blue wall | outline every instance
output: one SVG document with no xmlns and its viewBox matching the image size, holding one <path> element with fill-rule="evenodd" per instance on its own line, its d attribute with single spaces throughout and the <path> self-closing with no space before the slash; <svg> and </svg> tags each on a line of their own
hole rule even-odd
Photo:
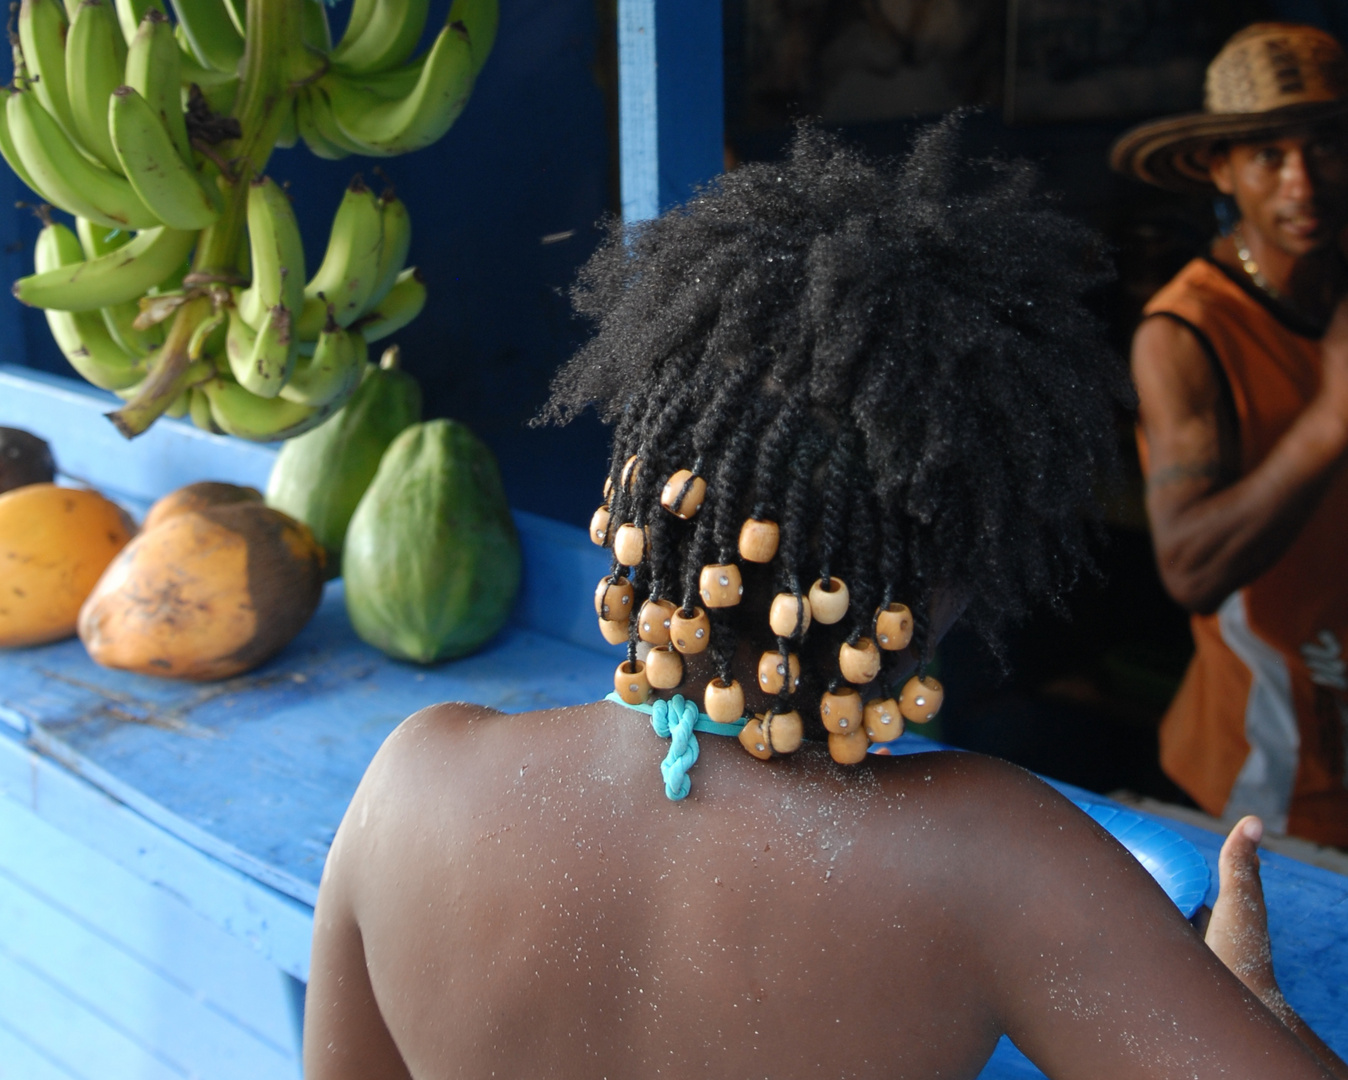
<svg viewBox="0 0 1348 1080">
<path fill-rule="evenodd" d="M 503 0 L 497 42 L 464 114 L 444 139 L 431 148 L 402 158 L 319 161 L 302 146 L 275 153 L 268 170 L 279 180 L 290 180 L 312 268 L 321 258 L 332 213 L 349 178 L 360 170 L 374 186 L 373 167 L 382 168 L 408 205 L 415 225 L 411 260 L 421 267 L 431 293 L 426 311 L 397 337 L 407 369 L 418 376 L 426 392 L 427 416 L 449 416 L 468 422 L 498 453 L 511 502 L 520 508 L 578 523 L 588 522 L 606 467 L 605 432 L 589 417 L 560 430 L 524 427 L 546 396 L 549 379 L 585 330 L 570 317 L 566 287 L 599 238 L 595 223 L 616 204 L 608 113 L 599 60 L 601 28 L 595 0 Z M 0 360 L 72 374 L 51 340 L 42 315 L 7 297 L 1 302 Z M 10 279 L 29 272 L 37 221 L 24 211 L 0 212 L 0 243 Z M 8 170 L 0 167 L 0 207 L 34 197 Z M 448 0 L 433 0 L 430 25 L 442 24 Z M 331 13 L 335 31 L 344 22 L 349 4 L 345 0 Z M 541 238 L 569 232 L 570 238 L 545 244 Z"/>
</svg>

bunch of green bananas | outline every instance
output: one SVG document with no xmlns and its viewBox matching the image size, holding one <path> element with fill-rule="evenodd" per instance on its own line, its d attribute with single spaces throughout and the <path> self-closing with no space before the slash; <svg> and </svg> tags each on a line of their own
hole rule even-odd
<svg viewBox="0 0 1348 1080">
<path fill-rule="evenodd" d="M 319 78 L 307 84 L 295 99 L 295 127 L 314 155 L 334 159 L 348 155 L 393 156 L 428 146 L 443 136 L 461 112 L 495 39 L 497 20 L 497 0 L 454 0 L 444 25 L 427 51 L 414 59 L 409 58 L 422 35 L 428 15 L 429 0 L 354 0 L 347 28 L 331 54 L 331 67 Z"/>
<path fill-rule="evenodd" d="M 335 215 L 325 259 L 308 279 L 299 231 L 288 195 L 264 174 L 272 146 L 293 144 L 300 135 L 322 156 L 397 154 L 424 146 L 442 136 L 461 110 L 496 32 L 496 0 L 454 0 L 444 29 L 422 57 L 408 61 L 427 19 L 427 0 L 356 0 L 349 28 L 334 49 L 322 0 L 172 0 L 172 21 L 159 0 L 20 0 L 14 82 L 0 115 L 0 153 L 23 181 L 50 204 L 75 216 L 74 230 L 43 215 L 33 274 L 14 283 L 19 300 L 45 309 L 54 337 L 74 368 L 87 379 L 128 399 L 112 418 L 126 435 L 138 434 L 163 412 L 189 416 L 201 427 L 258 440 L 283 439 L 311 428 L 338 409 L 361 380 L 368 343 L 393 333 L 419 314 L 427 294 L 416 269 L 405 267 L 411 237 L 408 210 L 391 192 L 379 198 L 356 178 Z"/>
<path fill-rule="evenodd" d="M 192 234 L 218 220 L 223 200 L 210 166 L 200 170 L 195 163 L 182 108 L 179 50 L 169 21 L 158 11 L 149 11 L 126 40 L 115 8 L 103 0 L 80 0 L 69 22 L 61 0 L 23 0 L 19 12 L 19 44 L 15 57 L 16 80 L 0 119 L 0 152 L 23 181 L 57 207 L 109 228 L 155 230 L 159 245 L 176 251 L 175 264 L 185 259 L 192 247 Z"/>
</svg>

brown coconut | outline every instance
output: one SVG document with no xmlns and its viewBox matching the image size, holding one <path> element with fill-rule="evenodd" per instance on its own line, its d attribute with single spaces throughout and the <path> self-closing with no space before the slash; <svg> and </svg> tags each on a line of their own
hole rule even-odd
<svg viewBox="0 0 1348 1080">
<path fill-rule="evenodd" d="M 247 672 L 278 653 L 310 619 L 322 596 L 325 554 L 307 526 L 259 501 L 247 498 L 188 508 L 189 499 L 178 498 L 157 515 L 158 503 L 146 520 L 151 524 L 112 562 L 79 613 L 79 635 L 94 660 L 102 665 L 141 673 L 193 680 L 218 680 Z"/>
</svg>

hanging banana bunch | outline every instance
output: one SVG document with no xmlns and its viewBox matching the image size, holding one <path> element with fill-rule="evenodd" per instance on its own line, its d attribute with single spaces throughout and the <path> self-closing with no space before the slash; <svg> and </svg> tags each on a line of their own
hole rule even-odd
<svg viewBox="0 0 1348 1080">
<path fill-rule="evenodd" d="M 303 141 L 319 157 L 389 156 L 417 150 L 442 137 L 462 110 L 495 36 L 498 0 L 455 0 L 439 33 L 423 55 L 412 57 L 428 18 L 428 0 L 354 0 L 348 29 L 334 47 L 322 0 L 172 0 L 171 16 L 160 0 L 21 0 L 14 52 L 15 77 L 0 111 L 0 153 L 18 176 L 48 204 L 75 217 L 73 230 L 43 208 L 33 273 L 14 284 L 16 298 L 44 310 L 54 338 L 74 369 L 89 382 L 122 396 L 127 403 L 109 417 L 130 438 L 164 414 L 186 416 L 205 429 L 262 441 L 287 438 L 314 427 L 340 408 L 363 377 L 370 343 L 397 332 L 422 311 L 427 291 L 415 267 L 406 266 L 412 231 L 407 208 L 390 190 L 378 196 L 356 177 L 342 197 L 321 265 L 309 276 L 291 198 L 264 172 L 272 148 Z"/>
</svg>

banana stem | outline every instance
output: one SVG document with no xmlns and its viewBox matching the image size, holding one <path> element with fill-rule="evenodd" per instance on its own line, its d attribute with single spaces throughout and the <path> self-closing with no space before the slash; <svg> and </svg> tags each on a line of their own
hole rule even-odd
<svg viewBox="0 0 1348 1080">
<path fill-rule="evenodd" d="M 233 114 L 240 124 L 241 137 L 225 147 L 224 158 L 232 165 L 232 173 L 222 173 L 224 205 L 220 218 L 200 235 L 193 260 L 192 273 L 207 275 L 236 273 L 242 260 L 249 182 L 263 174 L 297 85 L 289 73 L 306 69 L 313 63 L 302 46 L 302 0 L 247 0 L 245 50 L 241 65 L 239 94 Z M 151 372 L 134 397 L 120 409 L 107 415 L 128 439 L 145 431 L 193 381 L 189 366 L 189 345 L 201 322 L 212 314 L 213 304 L 205 297 L 180 306 Z"/>
<path fill-rule="evenodd" d="M 209 297 L 198 297 L 182 305 L 178 311 L 154 366 L 134 397 L 123 407 L 107 415 L 127 439 L 143 433 L 186 388 L 189 365 L 189 346 L 197 325 L 212 312 L 213 304 Z"/>
</svg>

